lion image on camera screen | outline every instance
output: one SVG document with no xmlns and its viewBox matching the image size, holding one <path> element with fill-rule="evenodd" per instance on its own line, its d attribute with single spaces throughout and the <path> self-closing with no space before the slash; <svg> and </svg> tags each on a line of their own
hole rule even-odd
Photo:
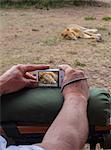
<svg viewBox="0 0 111 150">
<path fill-rule="evenodd" d="M 58 73 L 56 72 L 39 72 L 39 83 L 46 84 L 57 84 L 58 80 Z"/>
</svg>

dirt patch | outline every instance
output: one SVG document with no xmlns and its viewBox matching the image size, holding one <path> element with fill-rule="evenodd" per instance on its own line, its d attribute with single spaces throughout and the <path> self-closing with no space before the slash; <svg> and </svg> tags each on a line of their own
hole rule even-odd
<svg viewBox="0 0 111 150">
<path fill-rule="evenodd" d="M 93 7 L 74 7 L 71 8 L 52 9 L 48 11 L 44 10 L 31 9 L 21 10 L 10 9 L 4 10 L 0 10 L 0 39 L 1 43 L 0 50 L 0 69 L 2 73 L 13 65 L 20 63 L 31 63 L 38 64 L 40 63 L 51 64 L 52 67 L 56 67 L 60 64 L 64 63 L 68 63 L 74 67 L 81 68 L 85 69 L 87 73 L 89 78 L 89 82 L 91 86 L 102 87 L 107 87 L 111 92 L 111 21 L 105 21 L 101 19 L 105 16 L 111 16 L 111 8 Z M 60 35 L 61 31 L 63 31 L 66 26 L 74 23 L 85 27 L 92 28 L 98 28 L 100 33 L 102 34 L 103 40 L 101 43 L 90 40 L 80 39 L 76 41 L 63 40 Z M 96 18 L 95 20 L 84 20 L 88 16 L 92 16 Z"/>
</svg>

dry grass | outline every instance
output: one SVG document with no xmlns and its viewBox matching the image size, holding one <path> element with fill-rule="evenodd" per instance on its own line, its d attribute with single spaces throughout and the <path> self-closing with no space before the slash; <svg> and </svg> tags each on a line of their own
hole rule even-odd
<svg viewBox="0 0 111 150">
<path fill-rule="evenodd" d="M 0 35 L 1 35 L 0 39 L 1 43 L 0 50 L 0 69 L 2 73 L 13 65 L 20 63 L 26 63 L 43 64 L 41 63 L 49 64 L 53 67 L 57 67 L 59 64 L 66 63 L 70 64 L 74 67 L 81 68 L 85 69 L 89 77 L 89 82 L 91 86 L 103 87 L 107 87 L 111 92 L 111 74 L 110 76 L 111 70 L 111 22 L 102 20 L 102 18 L 111 14 L 111 9 L 109 8 L 95 7 L 97 8 L 91 7 L 74 7 L 72 8 L 52 9 L 48 11 L 44 10 L 28 9 L 24 10 L 8 9 L 0 10 Z M 91 28 L 98 28 L 100 33 L 101 33 L 103 38 L 103 42 L 99 43 L 95 42 L 96 41 L 90 40 L 80 39 L 76 41 L 63 40 L 60 36 L 61 31 L 68 25 L 75 23 L 80 25 Z M 92 16 L 96 18 L 96 20 L 90 20 L 86 21 L 84 18 L 88 16 Z"/>
</svg>

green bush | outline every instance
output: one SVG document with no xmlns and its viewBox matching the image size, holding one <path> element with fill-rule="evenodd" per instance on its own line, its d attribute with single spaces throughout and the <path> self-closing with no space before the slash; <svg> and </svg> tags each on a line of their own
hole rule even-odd
<svg viewBox="0 0 111 150">
<path fill-rule="evenodd" d="M 111 21 L 111 16 L 106 16 L 102 18 L 102 20 L 107 21 Z"/>
<path fill-rule="evenodd" d="M 0 0 L 0 7 L 5 8 L 12 7 L 23 8 L 27 7 L 34 6 L 38 8 L 45 8 L 49 9 L 49 7 L 60 7 L 68 5 L 75 5 L 77 6 L 87 4 L 92 4 L 92 3 L 96 1 L 94 0 L 16 0 L 16 3 L 15 0 Z"/>
<path fill-rule="evenodd" d="M 89 16 L 85 17 L 85 20 L 96 20 L 96 18 L 92 16 Z"/>
</svg>

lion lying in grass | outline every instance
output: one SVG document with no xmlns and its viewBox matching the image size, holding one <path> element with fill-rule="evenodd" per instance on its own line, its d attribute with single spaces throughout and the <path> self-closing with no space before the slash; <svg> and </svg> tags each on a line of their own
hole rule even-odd
<svg viewBox="0 0 111 150">
<path fill-rule="evenodd" d="M 57 82 L 57 75 L 55 73 L 51 72 L 40 72 L 39 76 L 40 74 L 40 82 L 46 84 L 56 84 Z"/>
<path fill-rule="evenodd" d="M 95 29 L 88 29 L 75 24 L 73 25 L 71 25 L 64 30 L 61 34 L 62 37 L 66 39 L 73 40 L 77 40 L 79 38 L 90 39 L 94 39 L 98 42 L 100 42 L 102 39 L 101 34 L 98 34 L 97 31 L 99 30 Z"/>
</svg>

